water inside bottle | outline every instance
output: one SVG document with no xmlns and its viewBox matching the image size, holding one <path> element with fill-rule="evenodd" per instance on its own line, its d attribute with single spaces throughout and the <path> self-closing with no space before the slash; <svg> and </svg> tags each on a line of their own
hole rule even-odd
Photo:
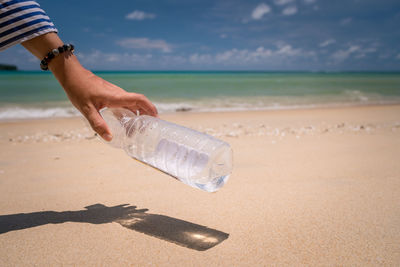
<svg viewBox="0 0 400 267">
<path fill-rule="evenodd" d="M 207 173 L 205 168 L 210 168 L 209 163 L 210 158 L 208 154 L 194 150 L 194 149 L 182 144 L 179 144 L 170 140 L 162 138 L 156 147 L 153 156 L 146 159 L 145 162 L 175 177 L 183 182 L 187 184 L 209 192 L 213 192 L 220 188 L 225 182 L 228 179 L 229 175 L 219 176 L 211 169 Z M 212 178 L 214 174 L 216 177 Z"/>
<path fill-rule="evenodd" d="M 189 179 L 200 173 L 204 169 L 208 162 L 209 158 L 207 154 L 200 152 L 196 151 L 190 147 L 165 139 L 161 139 L 156 148 L 154 152 L 154 156 L 152 160 L 155 167 L 159 168 L 181 179 Z"/>
</svg>

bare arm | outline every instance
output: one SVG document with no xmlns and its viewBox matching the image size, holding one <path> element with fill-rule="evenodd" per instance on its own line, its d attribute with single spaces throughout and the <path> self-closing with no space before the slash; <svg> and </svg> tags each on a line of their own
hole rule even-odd
<svg viewBox="0 0 400 267">
<path fill-rule="evenodd" d="M 51 60 L 48 66 L 61 85 L 64 89 L 73 105 L 86 117 L 94 131 L 95 131 L 104 139 L 108 141 L 112 139 L 111 133 L 105 122 L 100 115 L 98 111 L 104 107 L 123 107 L 135 111 L 139 110 L 141 114 L 145 114 L 153 116 L 157 116 L 157 110 L 153 104 L 143 95 L 134 93 L 128 93 L 121 88 L 102 79 L 83 67 L 79 62 L 75 55 L 69 52 L 65 52 Z M 50 51 L 64 44 L 56 33 L 49 33 L 36 37 L 21 44 L 41 61 Z"/>
</svg>

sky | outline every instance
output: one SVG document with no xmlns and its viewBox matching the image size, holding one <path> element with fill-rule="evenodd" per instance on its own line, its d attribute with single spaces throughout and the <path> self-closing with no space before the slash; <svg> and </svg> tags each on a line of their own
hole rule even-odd
<svg viewBox="0 0 400 267">
<path fill-rule="evenodd" d="M 64 42 L 75 44 L 76 54 L 83 65 L 92 70 L 252 70 L 275 71 L 400 71 L 400 0 L 275 0 L 257 1 L 247 0 L 124 0 L 104 1 L 71 0 L 67 1 L 39 0 L 39 3 L 53 21 L 59 31 L 59 35 Z M 17 65 L 20 69 L 39 70 L 39 61 L 27 52 L 20 44 L 0 53 L 0 63 L 9 63 Z"/>
</svg>

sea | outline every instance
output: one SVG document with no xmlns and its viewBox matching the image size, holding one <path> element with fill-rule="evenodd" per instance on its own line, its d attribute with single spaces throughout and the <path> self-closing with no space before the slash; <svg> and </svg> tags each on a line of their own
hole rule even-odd
<svg viewBox="0 0 400 267">
<path fill-rule="evenodd" d="M 400 104 L 400 72 L 383 73 L 375 72 L 264 72 L 242 71 L 103 71 L 94 73 L 110 82 L 115 84 L 128 91 L 144 94 L 155 104 L 160 113 L 187 112 L 221 112 L 255 110 L 274 110 L 369 105 Z M 0 71 L 0 120 L 12 120 L 57 117 L 67 117 L 78 116 L 79 112 L 72 106 L 63 90 L 51 73 L 32 71 Z"/>
</svg>

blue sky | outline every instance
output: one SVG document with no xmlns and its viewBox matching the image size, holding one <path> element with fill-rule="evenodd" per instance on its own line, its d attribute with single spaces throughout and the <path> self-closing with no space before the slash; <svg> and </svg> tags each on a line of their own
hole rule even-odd
<svg viewBox="0 0 400 267">
<path fill-rule="evenodd" d="M 136 1 L 115 0 L 111 1 L 99 0 L 95 1 L 73 0 L 66 1 L 40 0 L 40 4 L 56 25 L 62 40 L 75 44 L 77 55 L 83 65 L 93 70 L 298 70 L 321 71 L 360 70 L 378 70 L 383 71 L 400 70 L 400 0 L 288 0 L 248 1 L 169 0 L 161 1 L 146 0 Z M 20 69 L 39 69 L 37 60 L 31 56 L 19 45 L 0 53 L 0 62 L 16 64 Z"/>
</svg>

